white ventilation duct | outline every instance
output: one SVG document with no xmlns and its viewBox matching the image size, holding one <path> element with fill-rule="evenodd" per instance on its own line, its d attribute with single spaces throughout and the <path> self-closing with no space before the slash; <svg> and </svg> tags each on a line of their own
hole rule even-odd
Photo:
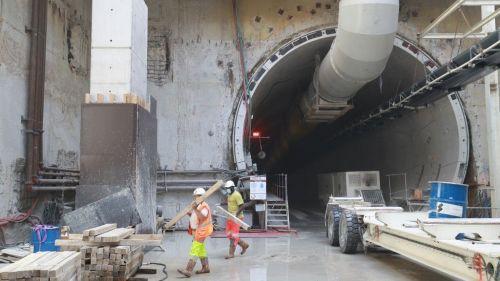
<svg viewBox="0 0 500 281">
<path fill-rule="evenodd" d="M 316 71 L 306 99 L 304 115 L 318 115 L 318 111 L 328 108 L 328 103 L 334 103 L 335 107 L 330 104 L 329 112 L 321 112 L 321 118 L 311 118 L 317 121 L 332 121 L 349 109 L 346 102 L 352 97 L 367 83 L 377 78 L 384 70 L 392 50 L 398 25 L 399 0 L 341 0 L 339 6 L 339 16 L 337 34 L 331 48 Z"/>
</svg>

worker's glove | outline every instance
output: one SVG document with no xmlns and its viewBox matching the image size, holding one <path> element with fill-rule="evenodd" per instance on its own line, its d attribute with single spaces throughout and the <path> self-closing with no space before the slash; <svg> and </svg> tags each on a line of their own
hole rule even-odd
<svg viewBox="0 0 500 281">
<path fill-rule="evenodd" d="M 192 209 L 194 210 L 197 209 L 198 205 L 198 202 L 197 204 L 195 200 L 191 205 L 192 205 Z"/>
</svg>

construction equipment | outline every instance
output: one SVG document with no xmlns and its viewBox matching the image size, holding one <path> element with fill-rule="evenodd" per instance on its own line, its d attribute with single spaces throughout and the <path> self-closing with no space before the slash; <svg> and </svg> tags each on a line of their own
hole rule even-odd
<svg viewBox="0 0 500 281">
<path fill-rule="evenodd" d="M 399 207 L 375 207 L 361 197 L 330 197 L 325 214 L 325 222 L 330 245 L 340 247 L 341 252 L 348 254 L 356 253 L 361 245 L 366 251 L 376 247 L 381 247 L 398 253 L 413 261 L 433 269 L 448 276 L 462 280 L 500 280 L 500 241 L 498 235 L 500 231 L 500 219 L 465 219 L 461 218 L 429 219 L 427 212 L 405 212 Z"/>
</svg>

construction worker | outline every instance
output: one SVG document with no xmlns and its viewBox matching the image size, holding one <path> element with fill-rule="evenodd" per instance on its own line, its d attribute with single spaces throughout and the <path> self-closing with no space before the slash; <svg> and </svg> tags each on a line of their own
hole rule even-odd
<svg viewBox="0 0 500 281">
<path fill-rule="evenodd" d="M 188 213 L 190 216 L 190 221 L 188 231 L 189 235 L 193 235 L 193 239 L 190 251 L 190 259 L 185 269 L 178 269 L 178 272 L 182 274 L 186 277 L 191 277 L 198 258 L 200 260 L 202 265 L 202 269 L 196 271 L 196 274 L 210 273 L 207 253 L 204 241 L 213 233 L 213 228 L 211 212 L 209 205 L 204 201 L 196 205 L 196 199 L 205 194 L 205 189 L 201 188 L 196 188 L 193 193 L 194 201 L 192 207 L 192 212 Z"/>
<path fill-rule="evenodd" d="M 228 212 L 239 218 L 239 219 L 243 220 L 243 215 L 242 211 L 251 204 L 245 204 L 243 200 L 242 195 L 235 189 L 235 185 L 233 181 L 227 181 L 225 184 L 225 188 L 228 195 L 227 200 L 228 208 Z M 229 250 L 229 254 L 225 258 L 227 259 L 234 258 L 234 254 L 238 244 L 241 248 L 241 255 L 245 254 L 245 253 L 249 247 L 249 244 L 242 240 L 239 236 L 239 231 L 240 225 L 229 218 L 226 222 L 226 236 L 230 239 Z"/>
</svg>

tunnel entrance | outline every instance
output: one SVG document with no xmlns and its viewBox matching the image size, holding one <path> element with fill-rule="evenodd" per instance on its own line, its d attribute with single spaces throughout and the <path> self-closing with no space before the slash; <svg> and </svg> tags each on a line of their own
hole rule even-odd
<svg viewBox="0 0 500 281">
<path fill-rule="evenodd" d="M 289 174 L 288 188 L 291 207 L 302 204 L 315 205 L 318 200 L 316 174 L 343 171 L 358 171 L 375 170 L 380 171 L 381 185 L 386 199 L 392 197 L 388 188 L 387 174 L 405 174 L 406 185 L 391 186 L 392 192 L 425 187 L 430 180 L 463 182 L 467 166 L 469 141 L 465 115 L 458 95 L 454 94 L 427 107 L 385 120 L 375 128 L 365 131 L 333 138 L 334 134 L 354 120 L 410 86 L 438 66 L 432 57 L 411 42 L 399 36 L 395 38 L 393 51 L 383 74 L 377 79 L 365 85 L 351 101 L 354 108 L 340 119 L 328 124 L 306 124 L 300 116 L 299 102 L 310 83 L 317 63 L 325 56 L 335 38 L 335 28 L 322 28 L 300 34 L 279 46 L 255 68 L 249 86 L 251 105 L 252 129 L 248 125 L 247 109 L 243 101 L 239 101 L 233 126 L 233 152 L 239 169 L 250 162 L 257 165 L 260 173 L 274 173 L 281 172 Z"/>
</svg>

